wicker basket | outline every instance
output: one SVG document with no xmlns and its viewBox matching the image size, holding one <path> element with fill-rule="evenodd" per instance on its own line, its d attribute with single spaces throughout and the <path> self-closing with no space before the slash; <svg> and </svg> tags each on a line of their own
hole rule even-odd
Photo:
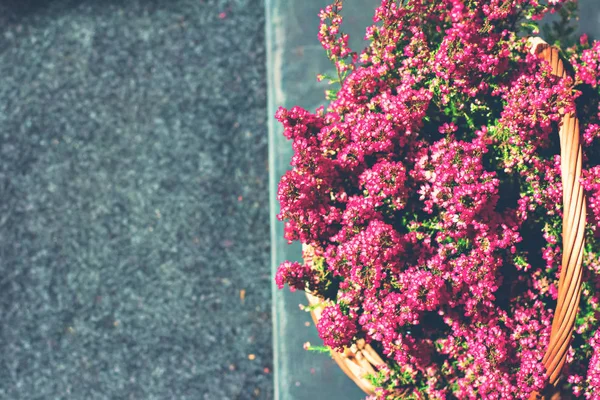
<svg viewBox="0 0 600 400">
<path fill-rule="evenodd" d="M 533 393 L 529 399 L 559 400 L 572 398 L 569 394 L 561 393 L 559 384 L 561 371 L 565 362 L 572 335 L 580 299 L 582 279 L 582 263 L 584 244 L 584 232 L 586 217 L 586 205 L 582 187 L 579 181 L 582 169 L 582 148 L 580 142 L 579 121 L 575 114 L 568 114 L 563 117 L 559 133 L 561 153 L 561 169 L 563 189 L 563 243 L 562 266 L 559 280 L 558 297 L 549 344 L 543 359 L 549 385 L 543 393 Z M 374 394 L 374 388 L 366 376 L 376 372 L 377 368 L 386 363 L 371 346 L 361 339 L 341 353 L 333 351 L 333 358 L 344 372 L 367 394 Z M 549 62 L 555 75 L 565 77 L 567 73 L 564 62 L 560 58 L 558 49 L 549 45 L 540 38 L 530 39 L 532 53 Z M 322 309 L 315 307 L 311 313 L 316 325 L 320 318 Z M 314 306 L 323 301 L 307 293 L 309 304 Z M 305 245 L 305 262 L 310 263 L 310 248 Z M 398 398 L 402 398 L 406 391 L 399 389 L 397 393 Z"/>
</svg>

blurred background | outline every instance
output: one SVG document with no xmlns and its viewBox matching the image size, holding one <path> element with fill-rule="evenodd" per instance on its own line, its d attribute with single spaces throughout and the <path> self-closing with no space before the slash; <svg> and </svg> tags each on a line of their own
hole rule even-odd
<svg viewBox="0 0 600 400">
<path fill-rule="evenodd" d="M 0 355 L 0 399 L 269 399 L 273 397 L 266 105 L 265 12 L 263 0 L 1 0 L 0 5 Z"/>
</svg>

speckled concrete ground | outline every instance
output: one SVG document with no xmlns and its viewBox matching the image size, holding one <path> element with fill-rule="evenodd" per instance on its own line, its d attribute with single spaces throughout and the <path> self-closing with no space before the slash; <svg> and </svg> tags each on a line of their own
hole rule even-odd
<svg viewBox="0 0 600 400">
<path fill-rule="evenodd" d="M 0 355 L 0 399 L 269 399 L 273 397 L 269 266 L 264 6 L 261 0 L 102 0 L 0 1 Z"/>
</svg>

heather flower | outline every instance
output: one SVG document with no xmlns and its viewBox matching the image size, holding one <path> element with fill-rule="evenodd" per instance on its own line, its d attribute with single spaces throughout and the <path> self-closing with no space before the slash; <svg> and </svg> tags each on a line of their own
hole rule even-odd
<svg viewBox="0 0 600 400">
<path fill-rule="evenodd" d="M 275 281 L 279 289 L 283 288 L 286 283 L 289 287 L 291 291 L 299 290 L 303 291 L 306 290 L 310 291 L 317 288 L 319 281 L 316 275 L 311 270 L 310 266 L 296 262 L 292 263 L 292 262 L 287 261 L 282 263 L 278 269 L 275 277 Z"/>
<path fill-rule="evenodd" d="M 319 335 L 326 345 L 337 350 L 342 351 L 344 347 L 350 345 L 357 332 L 356 325 L 350 316 L 344 314 L 341 309 L 340 305 L 337 304 L 332 306 L 327 306 L 323 311 L 320 319 L 317 325 Z"/>
<path fill-rule="evenodd" d="M 584 146 L 583 171 L 580 178 L 587 200 L 586 250 L 584 260 L 586 286 L 565 371 L 564 389 L 590 400 L 600 389 L 597 322 L 600 317 L 600 168 L 597 164 L 600 151 L 600 44 L 584 37 L 567 52 L 575 72 L 573 78 L 552 76 L 550 66 L 530 53 L 522 26 L 538 31 L 537 20 L 566 6 L 570 10 L 567 0 L 492 0 L 481 3 L 463 0 L 403 1 L 382 0 L 365 34 L 368 45 L 359 55 L 350 49 L 342 25 L 342 0 L 337 0 L 320 13 L 319 39 L 338 74 L 327 78 L 335 88 L 327 92 L 329 103 L 313 113 L 299 107 L 278 110 L 276 116 L 294 151 L 290 170 L 281 179 L 277 194 L 280 205 L 279 219 L 285 222 L 285 238 L 309 245 L 314 255 L 305 264 L 284 262 L 276 274 L 276 285 L 311 292 L 328 299 L 317 328 L 324 344 L 338 351 L 362 338 L 378 349 L 388 365 L 377 367 L 375 398 L 524 399 L 547 384 L 542 359 L 549 339 L 562 259 L 562 184 L 557 123 L 577 106 Z"/>
<path fill-rule="evenodd" d="M 580 57 L 572 59 L 574 61 L 573 65 L 576 72 L 576 80 L 588 84 L 595 88 L 598 84 L 600 69 L 600 42 L 594 42 L 592 48 L 583 50 Z M 582 38 L 583 43 L 587 43 L 587 37 Z"/>
<path fill-rule="evenodd" d="M 600 392 L 600 331 L 596 331 L 590 343 L 591 346 L 594 352 L 590 360 L 587 374 L 586 381 L 588 388 L 585 394 L 585 399 L 597 399 Z"/>
<path fill-rule="evenodd" d="M 362 173 L 359 178 L 359 183 L 364 189 L 368 196 L 373 198 L 377 201 L 388 205 L 395 211 L 403 209 L 408 195 L 404 184 L 406 180 L 406 172 L 403 164 L 384 161 L 380 161 L 371 168 Z"/>
<path fill-rule="evenodd" d="M 586 192 L 588 201 L 588 211 L 590 215 L 591 222 L 595 227 L 600 227 L 600 166 L 596 166 L 584 171 L 581 180 L 582 186 Z"/>
</svg>

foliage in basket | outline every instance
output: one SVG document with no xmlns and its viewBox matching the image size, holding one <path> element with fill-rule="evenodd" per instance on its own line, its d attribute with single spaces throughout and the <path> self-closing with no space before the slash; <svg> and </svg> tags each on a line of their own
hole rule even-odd
<svg viewBox="0 0 600 400">
<path fill-rule="evenodd" d="M 292 169 L 281 178 L 278 195 L 286 239 L 308 245 L 314 253 L 311 263 L 284 262 L 276 274 L 276 284 L 313 293 L 326 301 L 317 327 L 324 344 L 338 351 L 362 338 L 380 353 L 387 363 L 372 378 L 378 399 L 394 398 L 396 388 L 408 389 L 412 399 L 506 399 L 527 398 L 547 384 L 542 359 L 549 340 L 562 252 L 562 188 L 557 124 L 563 115 L 577 109 L 583 135 L 584 152 L 582 182 L 589 205 L 585 233 L 584 282 L 579 312 L 562 384 L 575 395 L 591 399 L 600 398 L 600 247 L 600 119 L 599 114 L 600 42 L 589 43 L 587 36 L 568 43 L 569 24 L 575 8 L 572 2 L 533 0 L 383 0 L 366 34 L 367 46 L 360 55 L 348 49 L 348 37 L 341 32 L 341 0 L 322 10 L 319 38 L 336 68 L 336 77 L 323 77 L 340 89 L 327 91 L 329 105 L 312 112 L 299 108 L 279 109 L 276 115 L 293 147 Z M 574 67 L 573 78 L 552 76 L 549 65 L 530 53 L 525 35 L 538 33 L 538 22 L 546 13 L 559 11 L 564 23 L 555 25 L 545 38 L 563 40 L 564 57 Z"/>
</svg>

